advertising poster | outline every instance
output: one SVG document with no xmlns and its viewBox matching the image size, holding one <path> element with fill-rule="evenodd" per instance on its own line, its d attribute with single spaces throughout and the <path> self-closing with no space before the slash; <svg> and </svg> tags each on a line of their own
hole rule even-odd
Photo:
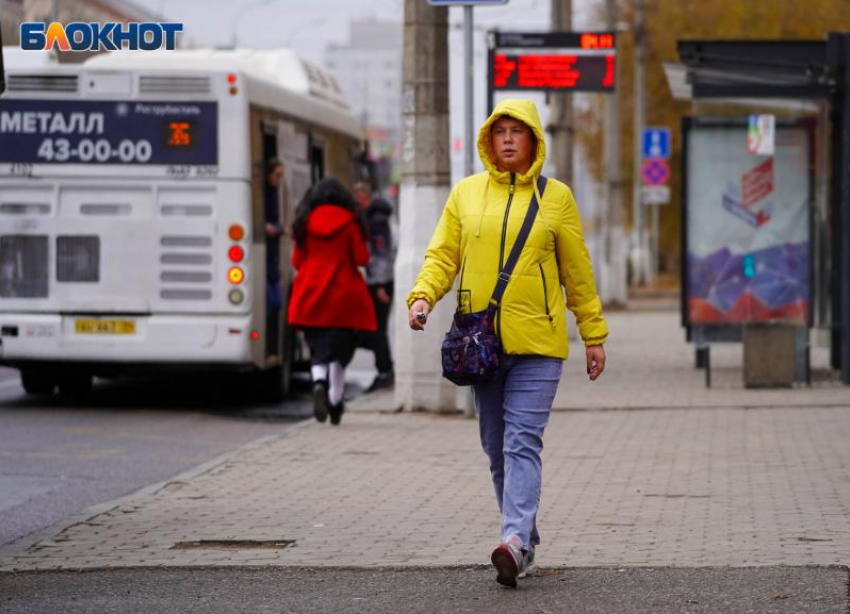
<svg viewBox="0 0 850 614">
<path fill-rule="evenodd" d="M 774 155 L 756 155 L 748 151 L 748 128 L 746 124 L 720 124 L 692 123 L 687 134 L 686 257 L 687 316 L 690 324 L 716 324 L 779 319 L 807 323 L 809 318 L 810 278 L 810 138 L 808 130 L 800 125 L 776 126 Z"/>
</svg>

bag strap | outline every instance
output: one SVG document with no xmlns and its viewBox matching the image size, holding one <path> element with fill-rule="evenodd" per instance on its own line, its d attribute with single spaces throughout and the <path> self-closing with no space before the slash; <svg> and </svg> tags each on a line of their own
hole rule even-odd
<svg viewBox="0 0 850 614">
<path fill-rule="evenodd" d="M 457 305 L 456 308 L 456 312 L 460 313 L 461 309 L 461 294 L 463 290 L 463 282 L 465 267 L 466 258 L 464 257 L 463 262 L 462 260 L 461 270 L 456 292 L 456 301 Z"/>
<path fill-rule="evenodd" d="M 509 256 L 502 270 L 499 274 L 497 282 L 490 300 L 490 305 L 495 308 L 498 308 L 512 273 L 526 242 L 530 232 L 539 207 L 537 200 L 537 194 L 533 192 L 531 201 L 521 229 L 513 246 Z M 547 178 L 542 175 L 538 177 L 537 185 L 541 198 L 546 188 Z"/>
</svg>

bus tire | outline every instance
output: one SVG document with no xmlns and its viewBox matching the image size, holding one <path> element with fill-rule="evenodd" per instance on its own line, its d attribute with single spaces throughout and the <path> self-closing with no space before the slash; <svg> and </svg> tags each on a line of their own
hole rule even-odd
<svg viewBox="0 0 850 614">
<path fill-rule="evenodd" d="M 255 374 L 259 382 L 259 389 L 262 402 L 274 403 L 278 403 L 283 401 L 287 392 L 284 388 L 284 373 L 288 370 L 283 366 L 275 366 Z"/>
<path fill-rule="evenodd" d="M 39 373 L 29 370 L 21 370 L 21 380 L 23 388 L 28 395 L 52 395 L 56 387 L 56 380 L 48 373 Z"/>
<path fill-rule="evenodd" d="M 60 376 L 58 384 L 60 395 L 67 398 L 80 398 L 89 395 L 92 389 L 93 381 L 93 376 L 88 373 L 78 373 L 67 373 Z"/>
</svg>

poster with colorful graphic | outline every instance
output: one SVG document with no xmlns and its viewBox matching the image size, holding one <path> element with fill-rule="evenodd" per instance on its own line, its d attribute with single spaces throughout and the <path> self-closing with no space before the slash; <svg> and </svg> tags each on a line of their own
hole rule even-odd
<svg viewBox="0 0 850 614">
<path fill-rule="evenodd" d="M 777 124 L 773 156 L 755 155 L 748 151 L 748 124 L 708 123 L 703 120 L 689 124 L 687 133 L 686 192 L 686 263 L 687 313 L 689 324 L 716 324 L 779 319 L 808 323 L 810 304 L 810 133 L 805 126 Z"/>
</svg>

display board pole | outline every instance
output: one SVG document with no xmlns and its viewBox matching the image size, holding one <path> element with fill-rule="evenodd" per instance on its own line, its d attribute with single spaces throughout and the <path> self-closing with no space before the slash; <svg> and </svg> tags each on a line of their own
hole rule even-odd
<svg viewBox="0 0 850 614">
<path fill-rule="evenodd" d="M 465 77 L 465 116 L 464 175 L 469 177 L 473 172 L 473 163 L 475 147 L 474 128 L 473 93 L 474 71 L 473 40 L 473 7 L 468 5 L 463 7 L 464 11 L 464 55 Z"/>
</svg>

